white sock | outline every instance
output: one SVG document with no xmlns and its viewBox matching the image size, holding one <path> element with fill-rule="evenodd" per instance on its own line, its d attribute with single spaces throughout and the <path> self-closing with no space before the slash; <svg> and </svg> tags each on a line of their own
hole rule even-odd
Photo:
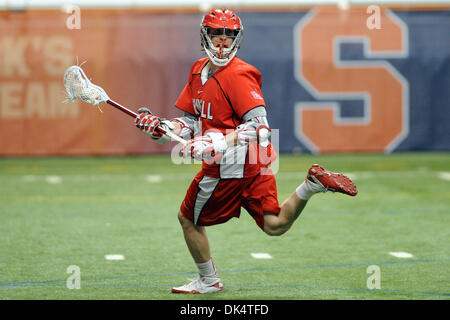
<svg viewBox="0 0 450 320">
<path fill-rule="evenodd" d="M 217 276 L 214 264 L 212 260 L 212 258 L 206 262 L 202 263 L 196 263 L 197 266 L 201 277 L 216 278 Z"/>
<path fill-rule="evenodd" d="M 302 184 L 296 188 L 296 196 L 303 200 L 309 200 L 314 193 L 308 188 L 308 186 L 305 181 Z"/>
<path fill-rule="evenodd" d="M 306 179 L 296 190 L 296 194 L 300 199 L 304 200 L 308 200 L 315 194 L 319 192 L 326 192 L 326 190 L 321 183 L 317 180 L 316 184 Z"/>
</svg>

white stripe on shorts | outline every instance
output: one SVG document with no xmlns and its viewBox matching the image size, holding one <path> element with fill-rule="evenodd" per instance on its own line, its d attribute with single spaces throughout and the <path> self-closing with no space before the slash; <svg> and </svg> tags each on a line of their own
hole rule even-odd
<svg viewBox="0 0 450 320">
<path fill-rule="evenodd" d="M 215 178 L 204 176 L 198 185 L 200 190 L 199 191 L 196 198 L 194 208 L 194 224 L 197 224 L 197 222 L 199 218 L 201 212 L 206 203 L 212 195 L 220 179 L 219 178 Z"/>
</svg>

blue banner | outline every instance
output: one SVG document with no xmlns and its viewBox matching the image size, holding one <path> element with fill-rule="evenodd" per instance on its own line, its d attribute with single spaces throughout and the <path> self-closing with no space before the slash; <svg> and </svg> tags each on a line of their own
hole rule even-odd
<svg viewBox="0 0 450 320">
<path fill-rule="evenodd" d="M 338 9 L 317 8 L 306 12 L 255 13 L 251 12 L 240 13 L 245 29 L 243 44 L 238 54 L 241 58 L 257 67 L 263 75 L 263 93 L 268 106 L 269 123 L 271 127 L 280 129 L 280 152 L 386 152 L 415 150 L 419 151 L 449 151 L 450 145 L 450 11 L 392 11 L 382 8 L 379 13 L 379 26 L 373 24 L 376 16 L 366 13 L 365 8 L 342 11 Z"/>
</svg>

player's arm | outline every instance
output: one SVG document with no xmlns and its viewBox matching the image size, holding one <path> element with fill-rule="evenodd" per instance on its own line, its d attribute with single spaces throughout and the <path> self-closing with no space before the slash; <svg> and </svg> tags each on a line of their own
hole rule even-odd
<svg viewBox="0 0 450 320">
<path fill-rule="evenodd" d="M 267 121 L 265 107 L 263 106 L 259 106 L 247 112 L 243 117 L 244 123 L 239 126 L 232 132 L 224 136 L 221 132 L 215 131 L 208 132 L 203 136 L 199 136 L 191 140 L 182 149 L 180 154 L 184 157 L 192 157 L 201 160 L 219 154 L 223 154 L 227 148 L 239 145 L 246 145 L 256 140 L 263 147 L 267 147 L 269 143 L 270 129 Z"/>
<path fill-rule="evenodd" d="M 270 130 L 267 118 L 266 110 L 264 106 L 259 106 L 250 110 L 242 116 L 244 122 L 240 125 L 232 132 L 225 135 L 219 132 L 208 132 L 205 137 L 200 138 L 203 144 L 210 139 L 215 152 L 222 153 L 229 147 L 240 145 L 246 145 L 254 141 L 258 141 L 264 148 L 268 145 L 270 134 Z"/>
<path fill-rule="evenodd" d="M 264 106 L 259 106 L 250 110 L 242 116 L 244 122 L 236 128 L 236 130 L 226 135 L 225 138 L 228 146 L 245 145 L 249 143 L 254 141 L 258 141 L 261 145 L 265 147 L 268 143 L 268 139 L 270 135 L 270 130 L 269 125 L 267 119 L 267 115 L 266 110 Z"/>
</svg>

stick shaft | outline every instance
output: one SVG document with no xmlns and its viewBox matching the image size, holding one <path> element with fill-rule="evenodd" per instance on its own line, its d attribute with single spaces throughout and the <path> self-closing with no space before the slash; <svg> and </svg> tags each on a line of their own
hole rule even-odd
<svg viewBox="0 0 450 320">
<path fill-rule="evenodd" d="M 107 100 L 107 103 L 114 107 L 131 116 L 135 118 L 139 115 L 138 114 L 114 101 L 110 100 Z"/>
<path fill-rule="evenodd" d="M 107 100 L 107 103 L 132 117 L 137 118 L 138 114 L 131 110 L 112 100 Z M 158 130 L 160 133 L 165 134 L 171 138 L 172 140 L 176 141 L 185 145 L 187 144 L 187 141 L 176 135 L 170 131 L 167 131 L 160 127 L 157 127 L 156 130 Z"/>
</svg>

